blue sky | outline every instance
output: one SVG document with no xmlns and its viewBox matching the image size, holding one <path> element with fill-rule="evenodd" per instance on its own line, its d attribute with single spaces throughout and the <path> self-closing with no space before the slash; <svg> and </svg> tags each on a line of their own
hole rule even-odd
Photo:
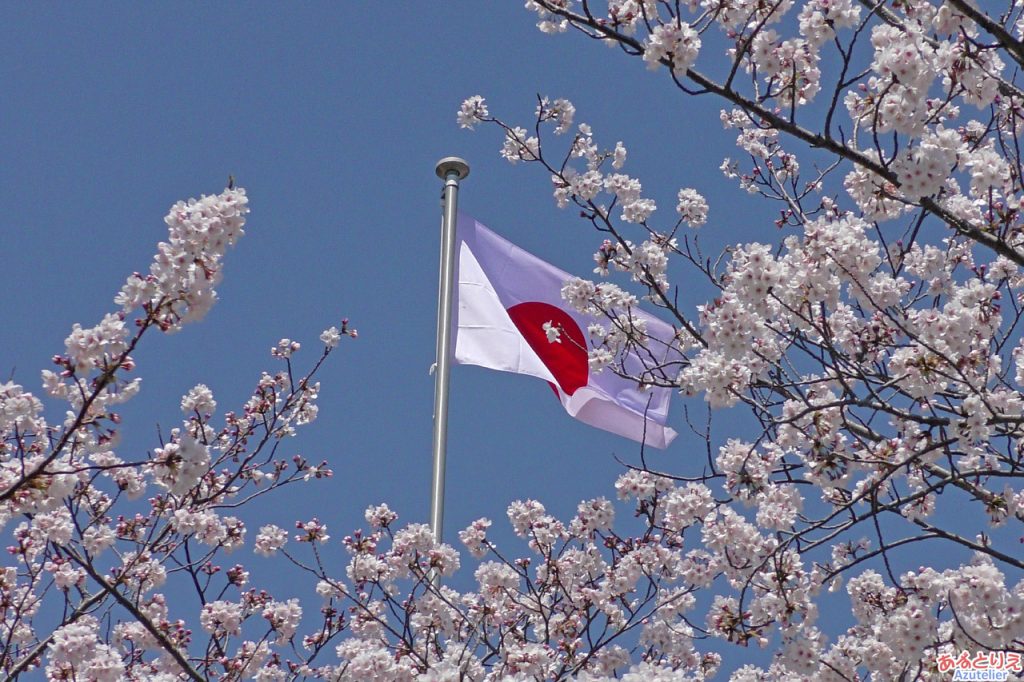
<svg viewBox="0 0 1024 682">
<path fill-rule="evenodd" d="M 752 200 L 717 172 L 723 157 L 736 155 L 732 134 L 720 129 L 717 100 L 685 97 L 639 62 L 575 36 L 545 37 L 519 2 L 460 3 L 67 4 L 5 4 L 0 11 L 0 202 L 0 251 L 4 256 L 0 372 L 33 389 L 74 321 L 91 326 L 113 307 L 112 298 L 128 273 L 147 268 L 157 241 L 165 237 L 162 217 L 174 200 L 220 191 L 230 173 L 248 190 L 252 207 L 246 236 L 229 256 L 219 302 L 207 319 L 177 335 L 149 339 L 137 357 L 144 390 L 125 410 L 125 458 L 157 444 L 157 423 L 166 431 L 180 420 L 179 397 L 199 381 L 211 385 L 222 410 L 238 408 L 264 368 L 277 369 L 267 351 L 282 336 L 305 344 L 297 364 L 314 361 L 320 331 L 347 315 L 361 335 L 343 346 L 323 370 L 320 419 L 285 446 L 313 460 L 329 459 L 334 479 L 278 496 L 251 517 L 250 530 L 271 519 L 284 526 L 317 514 L 337 538 L 362 525 L 365 506 L 386 500 L 406 521 L 428 521 L 431 425 L 440 185 L 433 168 L 441 156 L 462 155 L 473 168 L 462 189 L 460 207 L 509 239 L 570 272 L 588 274 L 601 237 L 551 200 L 549 179 L 536 168 L 512 167 L 500 158 L 497 130 L 461 131 L 454 114 L 465 96 L 483 94 L 495 115 L 529 126 L 537 94 L 569 98 L 605 147 L 623 139 L 631 153 L 625 171 L 638 175 L 669 221 L 677 188 L 691 185 L 709 196 L 712 216 L 701 237 L 710 256 L 731 242 L 778 239 L 775 207 Z M 498 537 L 507 537 L 504 509 L 514 499 L 534 497 L 567 521 L 581 499 L 612 494 L 620 460 L 638 462 L 637 445 L 569 419 L 541 381 L 470 367 L 453 368 L 446 526 L 447 538 L 479 516 L 493 517 Z M 671 423 L 683 434 L 668 451 L 647 453 L 651 466 L 682 475 L 698 475 L 706 461 L 703 443 L 687 433 L 679 400 Z M 716 443 L 739 427 L 741 417 L 724 411 L 715 420 Z M 708 290 L 691 275 L 680 280 L 688 306 L 697 304 Z M 246 549 L 238 560 L 261 567 Z M 702 402 L 690 402 L 702 424 Z M 344 553 L 335 545 L 340 574 Z"/>
<path fill-rule="evenodd" d="M 339 531 L 360 523 L 364 505 L 385 499 L 408 520 L 426 519 L 434 343 L 440 183 L 433 173 L 438 158 L 462 155 L 473 167 L 460 195 L 462 208 L 514 242 L 571 272 L 589 273 L 600 238 L 571 212 L 555 208 L 546 174 L 501 160 L 497 130 L 462 131 L 454 119 L 463 97 L 483 93 L 495 113 L 528 126 L 538 94 L 570 98 L 606 145 L 625 140 L 631 155 L 627 170 L 639 175 L 668 213 L 682 185 L 738 197 L 713 171 L 732 145 L 719 129 L 714 102 L 683 98 L 633 60 L 576 38 L 543 36 L 519 3 L 433 3 L 428 5 L 252 5 L 236 10 L 181 3 L 146 7 L 125 4 L 35 7 L 8 5 L 4 10 L 0 75 L 6 94 L 0 104 L 3 214 L 0 238 L 9 295 L 3 297 L 3 373 L 32 388 L 74 321 L 91 326 L 105 313 L 127 273 L 147 268 L 156 243 L 166 235 L 162 217 L 173 200 L 221 190 L 230 172 L 250 194 L 248 234 L 228 257 L 220 301 L 207 319 L 177 335 L 153 338 L 138 355 L 143 394 L 126 408 L 128 447 L 147 448 L 155 442 L 155 423 L 174 424 L 179 397 L 198 381 L 210 384 L 223 410 L 240 404 L 263 368 L 274 367 L 267 350 L 282 336 L 302 341 L 312 361 L 320 330 L 348 315 L 362 336 L 333 356 L 322 376 L 321 420 L 289 445 L 311 458 L 329 458 L 338 475 L 309 507 L 331 500 L 330 524 Z M 448 528 L 454 531 L 480 515 L 499 516 L 510 499 L 537 496 L 563 517 L 584 497 L 608 493 L 619 468 L 612 455 L 635 462 L 637 446 L 568 419 L 542 382 L 458 366 L 452 376 Z M 679 472 L 700 466 L 704 456 L 684 439 L 653 462 Z M 708 241 L 735 241 L 750 218 L 727 216 L 714 204 Z M 722 152 L 707 156 L 707 141 L 721 138 Z"/>
</svg>

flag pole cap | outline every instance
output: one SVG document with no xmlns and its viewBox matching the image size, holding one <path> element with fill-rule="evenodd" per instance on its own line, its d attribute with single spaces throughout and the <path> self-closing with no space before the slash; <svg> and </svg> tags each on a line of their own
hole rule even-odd
<svg viewBox="0 0 1024 682">
<path fill-rule="evenodd" d="M 458 181 L 464 179 L 469 175 L 469 167 L 466 161 L 458 157 L 445 157 L 438 162 L 436 168 L 436 173 L 440 179 L 446 179 L 450 173 L 456 173 Z"/>
</svg>

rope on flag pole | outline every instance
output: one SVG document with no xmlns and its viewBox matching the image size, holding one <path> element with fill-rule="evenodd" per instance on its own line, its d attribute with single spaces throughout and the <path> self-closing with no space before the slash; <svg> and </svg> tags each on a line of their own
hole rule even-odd
<svg viewBox="0 0 1024 682">
<path fill-rule="evenodd" d="M 434 408 L 432 451 L 433 455 L 430 524 L 435 540 L 440 543 L 442 538 L 446 456 L 447 424 L 451 351 L 452 304 L 454 282 L 457 209 L 459 182 L 469 175 L 469 166 L 463 159 L 456 157 L 447 157 L 437 162 L 436 173 L 444 182 L 439 279 L 437 336 L 436 341 Z"/>
</svg>

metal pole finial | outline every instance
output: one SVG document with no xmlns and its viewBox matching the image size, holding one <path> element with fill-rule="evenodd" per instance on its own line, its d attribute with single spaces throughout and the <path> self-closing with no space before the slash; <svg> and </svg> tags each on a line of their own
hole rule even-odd
<svg viewBox="0 0 1024 682">
<path fill-rule="evenodd" d="M 464 159 L 457 157 L 445 157 L 438 162 L 436 166 L 436 173 L 439 178 L 446 180 L 449 174 L 454 172 L 459 180 L 465 179 L 469 175 L 470 169 L 468 164 Z"/>
</svg>

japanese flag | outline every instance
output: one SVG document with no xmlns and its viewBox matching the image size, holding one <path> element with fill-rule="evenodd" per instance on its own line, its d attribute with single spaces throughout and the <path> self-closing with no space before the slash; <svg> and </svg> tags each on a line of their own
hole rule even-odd
<svg viewBox="0 0 1024 682">
<path fill-rule="evenodd" d="M 457 301 L 453 323 L 456 328 L 455 362 L 528 375 L 548 380 L 568 414 L 585 423 L 657 448 L 665 448 L 678 434 L 666 425 L 671 388 L 639 388 L 636 381 L 617 376 L 609 367 L 598 373 L 590 370 L 588 351 L 592 346 L 585 330 L 594 322 L 610 323 L 580 314 L 561 298 L 561 288 L 572 276 L 503 239 L 472 218 L 460 214 L 457 225 L 456 244 Z M 630 313 L 645 320 L 649 337 L 647 365 L 666 361 L 674 331 L 671 326 L 635 308 Z M 628 374 L 640 375 L 645 365 L 634 353 L 626 356 L 622 364 Z M 548 328 L 558 329 L 557 340 L 549 340 Z"/>
</svg>

